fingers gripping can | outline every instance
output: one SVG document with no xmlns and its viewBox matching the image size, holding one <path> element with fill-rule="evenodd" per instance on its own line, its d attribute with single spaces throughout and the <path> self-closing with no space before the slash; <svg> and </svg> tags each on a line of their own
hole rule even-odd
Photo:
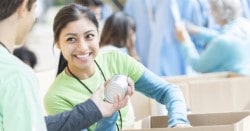
<svg viewBox="0 0 250 131">
<path fill-rule="evenodd" d="M 107 87 L 106 87 L 104 92 L 105 98 L 105 100 L 111 103 L 114 103 L 115 101 L 115 97 L 118 93 L 121 97 L 122 98 L 124 98 L 127 93 L 128 89 L 128 86 L 127 77 L 123 75 L 115 75 L 115 76 L 111 78 L 111 80 L 107 83 Z"/>
</svg>

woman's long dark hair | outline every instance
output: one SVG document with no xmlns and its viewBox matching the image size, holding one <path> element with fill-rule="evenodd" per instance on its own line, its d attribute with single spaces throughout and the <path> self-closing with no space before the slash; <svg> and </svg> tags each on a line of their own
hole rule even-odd
<svg viewBox="0 0 250 131">
<path fill-rule="evenodd" d="M 61 52 L 60 54 L 59 61 L 57 73 L 56 75 L 59 75 L 65 68 L 67 66 L 67 62 L 63 56 Z"/>
<path fill-rule="evenodd" d="M 55 16 L 53 25 L 54 39 L 54 43 L 57 43 L 59 39 L 60 34 L 63 28 L 69 23 L 73 21 L 79 20 L 80 19 L 84 17 L 87 18 L 96 26 L 96 27 L 98 31 L 98 22 L 95 16 L 95 14 L 86 7 L 78 4 L 73 3 L 73 4 L 68 5 L 59 10 L 59 11 L 56 16 Z M 61 73 L 67 65 L 67 62 L 61 52 L 60 57 L 58 67 L 57 75 Z"/>
</svg>

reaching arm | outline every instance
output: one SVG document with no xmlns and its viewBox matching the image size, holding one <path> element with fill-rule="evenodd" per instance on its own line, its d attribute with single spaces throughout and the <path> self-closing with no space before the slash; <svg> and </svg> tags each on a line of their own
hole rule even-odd
<svg viewBox="0 0 250 131">
<path fill-rule="evenodd" d="M 93 101 L 90 99 L 87 100 L 87 101 L 83 103 L 78 105 L 72 110 L 57 114 L 53 116 L 49 116 L 45 117 L 47 127 L 48 131 L 78 131 L 80 130 L 88 127 L 102 118 L 102 115 L 100 111 Z"/>
<path fill-rule="evenodd" d="M 186 27 L 188 32 L 193 35 L 195 35 L 201 39 L 206 40 L 204 41 L 208 42 L 215 37 L 217 37 L 219 35 L 219 31 L 214 29 L 211 29 L 203 27 L 197 26 L 193 24 L 189 23 L 186 23 Z"/>
<path fill-rule="evenodd" d="M 189 121 L 187 120 L 186 113 L 186 106 L 184 98 L 179 88 L 176 87 L 172 84 L 167 83 L 167 82 L 151 72 L 147 69 L 146 68 L 143 74 L 139 80 L 135 83 L 135 90 L 139 91 L 145 95 L 156 100 L 160 103 L 165 104 L 168 111 L 169 118 L 168 122 L 169 127 L 173 127 L 179 124 L 184 124 L 189 125 Z"/>
</svg>

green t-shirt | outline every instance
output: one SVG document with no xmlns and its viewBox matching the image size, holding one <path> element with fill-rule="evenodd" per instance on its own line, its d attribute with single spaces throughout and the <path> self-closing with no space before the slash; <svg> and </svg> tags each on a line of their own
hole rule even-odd
<svg viewBox="0 0 250 131">
<path fill-rule="evenodd" d="M 67 75 L 64 71 L 60 74 L 59 74 L 48 91 L 45 97 L 45 106 L 47 113 L 51 115 L 68 110 L 70 110 L 76 105 L 88 99 L 92 94 L 79 82 L 74 78 Z M 103 72 L 106 79 L 110 79 L 114 75 L 120 74 L 128 76 L 135 82 L 142 76 L 144 70 L 144 66 L 129 56 L 116 51 L 105 52 L 99 53 L 97 57 L 96 56 L 96 61 L 100 67 Z M 89 89 L 93 92 L 102 84 L 104 83 L 104 78 L 99 70 L 96 65 L 94 74 L 89 78 L 81 81 L 87 85 Z M 131 104 L 127 104 L 129 105 L 121 110 L 123 126 L 127 126 L 132 124 L 134 120 L 134 116 L 128 113 L 130 109 L 132 110 Z M 96 125 L 92 125 L 89 129 L 93 131 Z M 117 122 L 120 126 L 120 120 L 119 116 Z"/>
<path fill-rule="evenodd" d="M 42 110 L 42 108 L 38 93 L 38 89 L 39 85 L 35 75 L 31 68 L 29 67 L 7 51 L 7 50 L 0 45 L 0 131 L 47 131 Z"/>
</svg>

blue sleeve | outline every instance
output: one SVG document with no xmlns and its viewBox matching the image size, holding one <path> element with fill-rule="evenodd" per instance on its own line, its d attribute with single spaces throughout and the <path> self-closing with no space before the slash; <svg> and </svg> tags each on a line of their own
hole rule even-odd
<svg viewBox="0 0 250 131">
<path fill-rule="evenodd" d="M 200 40 L 201 39 L 207 42 L 209 42 L 215 37 L 219 35 L 219 31 L 215 30 L 216 29 L 211 29 L 203 27 L 201 27 L 200 26 L 199 31 L 196 35 L 197 38 L 198 36 Z"/>
<path fill-rule="evenodd" d="M 182 93 L 179 88 L 172 84 L 168 83 L 163 79 L 153 73 L 147 69 L 146 68 L 143 74 L 140 78 L 135 84 L 135 90 L 139 91 L 140 92 L 149 97 L 154 99 L 160 103 L 166 105 L 166 107 L 168 111 L 169 120 L 168 121 L 168 126 L 171 127 L 175 126 L 177 124 L 189 124 L 189 122 L 186 115 L 187 114 L 185 101 Z"/>
<path fill-rule="evenodd" d="M 186 59 L 193 69 L 196 71 L 204 73 L 208 72 L 212 72 L 216 70 L 220 66 L 222 62 L 226 60 L 228 55 L 227 52 L 228 48 L 227 46 L 228 40 L 225 39 L 221 37 L 220 39 L 216 38 L 216 40 L 212 40 L 209 44 L 205 51 L 203 51 L 201 55 L 198 54 L 193 45 L 192 42 L 185 43 L 182 47 L 184 55 L 185 55 Z"/>
<path fill-rule="evenodd" d="M 115 112 L 112 116 L 105 118 L 104 118 L 99 121 L 98 121 L 95 131 L 116 131 L 116 123 L 118 116 L 118 112 Z"/>
</svg>

